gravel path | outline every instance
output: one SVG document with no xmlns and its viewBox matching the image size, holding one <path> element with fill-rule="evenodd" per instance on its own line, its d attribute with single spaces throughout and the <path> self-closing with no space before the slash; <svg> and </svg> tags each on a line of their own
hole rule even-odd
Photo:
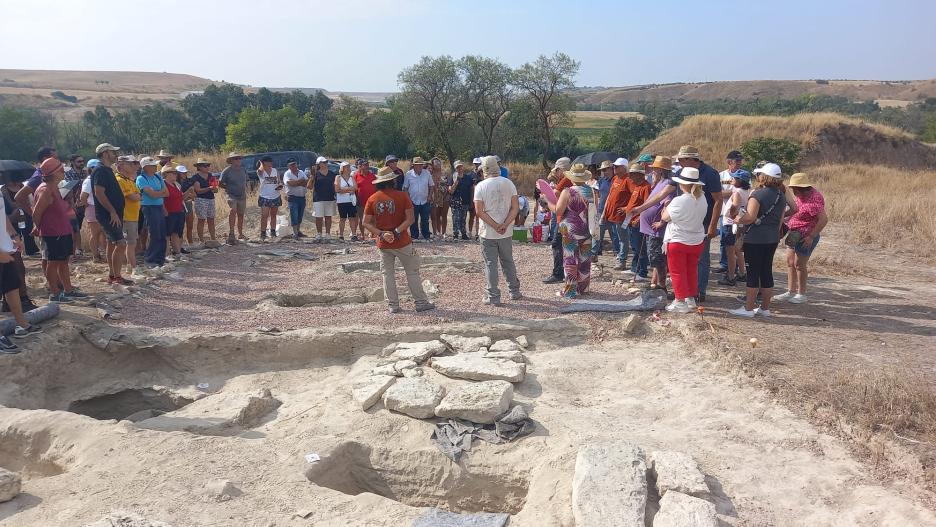
<svg viewBox="0 0 936 527">
<path fill-rule="evenodd" d="M 306 244 L 284 241 L 273 244 L 225 247 L 221 253 L 208 254 L 196 263 L 180 270 L 183 281 L 159 280 L 153 292 L 140 299 L 129 299 L 123 304 L 123 323 L 160 330 L 251 331 L 260 326 L 270 326 L 285 330 L 307 327 L 366 325 L 384 327 L 441 323 L 491 317 L 511 319 L 549 318 L 557 316 L 559 307 L 569 300 L 556 297 L 557 285 L 545 285 L 540 281 L 551 269 L 551 254 L 548 244 L 514 244 L 514 255 L 525 300 L 514 302 L 507 300 L 506 283 L 503 287 L 504 304 L 500 307 L 482 305 L 484 274 L 448 267 L 422 269 L 421 278 L 430 280 L 439 290 L 434 311 L 416 314 L 410 301 L 403 301 L 404 314 L 390 315 L 384 302 L 308 307 L 257 309 L 257 304 L 273 293 L 303 294 L 329 289 L 362 289 L 382 287 L 380 272 L 344 273 L 337 264 L 352 261 L 379 259 L 379 251 L 371 244 Z M 417 244 L 417 249 L 421 255 L 442 255 L 463 257 L 481 263 L 480 247 L 474 242 Z M 613 286 L 608 275 L 599 278 L 594 271 L 591 298 L 629 299 L 620 286 Z M 259 256 L 259 252 L 270 248 L 299 250 L 320 256 L 318 261 Z M 402 270 L 396 274 L 401 294 L 407 290 Z M 353 254 L 333 255 L 324 253 L 347 247 Z M 585 319 L 592 315 L 574 315 Z"/>
</svg>

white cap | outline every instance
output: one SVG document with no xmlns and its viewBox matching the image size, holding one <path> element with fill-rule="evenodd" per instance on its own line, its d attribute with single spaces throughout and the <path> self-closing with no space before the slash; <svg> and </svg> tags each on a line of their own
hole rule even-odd
<svg viewBox="0 0 936 527">
<path fill-rule="evenodd" d="M 342 161 L 339 166 L 339 170 L 343 169 L 343 168 L 351 166 L 352 165 L 348 162 Z"/>
<path fill-rule="evenodd" d="M 148 156 L 141 159 L 140 162 L 141 167 L 150 166 L 158 166 L 158 160 L 154 158 Z"/>
<path fill-rule="evenodd" d="M 772 163 L 767 163 L 763 167 L 753 170 L 755 175 L 759 173 L 763 174 L 769 177 L 776 178 L 782 178 L 782 171 L 779 165 Z"/>
<path fill-rule="evenodd" d="M 180 173 L 187 173 L 188 171 L 185 165 L 184 165 L 181 164 L 176 166 L 176 171 Z"/>
<path fill-rule="evenodd" d="M 462 161 L 458 160 L 456 160 L 453 166 L 456 168 L 460 166 L 464 166 L 464 164 Z"/>
<path fill-rule="evenodd" d="M 327 158 L 323 156 L 319 156 L 316 160 L 316 164 L 323 163 L 327 163 L 328 161 L 328 159 Z"/>
<path fill-rule="evenodd" d="M 625 158 L 622 157 L 617 159 L 613 162 L 614 167 L 615 166 L 621 166 L 628 167 L 629 165 L 629 161 Z"/>
<path fill-rule="evenodd" d="M 480 165 L 481 163 L 481 158 L 479 157 L 475 157 L 472 162 L 472 163 L 476 165 Z"/>
</svg>

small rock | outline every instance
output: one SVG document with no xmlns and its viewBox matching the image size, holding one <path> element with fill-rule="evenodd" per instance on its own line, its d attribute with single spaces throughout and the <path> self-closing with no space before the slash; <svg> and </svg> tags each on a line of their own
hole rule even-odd
<svg viewBox="0 0 936 527">
<path fill-rule="evenodd" d="M 393 366 L 396 371 L 401 373 L 405 370 L 415 368 L 418 366 L 416 362 L 412 360 L 402 360 L 396 362 Z"/>
<path fill-rule="evenodd" d="M 378 287 L 369 290 L 366 292 L 367 302 L 381 302 L 385 300 L 385 295 L 384 291 L 382 287 Z"/>
<path fill-rule="evenodd" d="M 466 513 L 460 514 L 434 508 L 430 508 L 421 516 L 414 520 L 411 527 L 505 527 L 510 520 L 510 515 L 503 513 L 490 513 L 486 512 Z"/>
<path fill-rule="evenodd" d="M 524 335 L 520 335 L 522 336 L 518 336 L 515 340 L 522 348 L 527 349 L 529 348 L 529 343 L 527 337 Z"/>
<path fill-rule="evenodd" d="M 418 367 L 417 368 L 407 369 L 402 372 L 404 377 L 409 378 L 416 377 L 420 377 L 424 375 L 424 372 L 422 368 Z"/>
<path fill-rule="evenodd" d="M 18 474 L 0 467 L 0 503 L 11 500 L 17 496 L 21 490 L 21 478 Z"/>
<path fill-rule="evenodd" d="M 675 491 L 670 491 L 660 500 L 660 509 L 654 517 L 653 527 L 717 527 L 718 520 L 715 506 L 710 502 Z"/>
<path fill-rule="evenodd" d="M 377 366 L 371 370 L 371 374 L 375 376 L 393 376 L 397 377 L 402 375 L 402 371 L 397 371 L 393 364 L 387 364 L 385 365 Z"/>
<path fill-rule="evenodd" d="M 490 352 L 484 353 L 484 358 L 495 359 L 501 359 L 508 360 L 519 363 L 524 363 L 525 361 L 522 352 L 518 351 L 507 351 L 503 352 Z"/>
<path fill-rule="evenodd" d="M 277 409 L 283 403 L 278 399 L 273 397 L 269 389 L 262 389 L 258 395 L 249 397 L 245 406 L 241 409 L 233 420 L 234 424 L 247 428 L 251 428 L 257 426 L 264 416 Z"/>
<path fill-rule="evenodd" d="M 166 278 L 173 281 L 182 281 L 183 279 L 182 275 L 178 272 L 173 272 L 165 274 L 165 278 Z"/>
<path fill-rule="evenodd" d="M 208 495 L 217 501 L 221 502 L 228 501 L 233 498 L 241 496 L 243 494 L 241 490 L 236 487 L 232 482 L 218 479 L 220 480 L 213 480 L 206 484 L 205 488 Z"/>
<path fill-rule="evenodd" d="M 204 247 L 207 249 L 216 249 L 221 247 L 221 243 L 219 241 L 215 240 L 206 240 L 204 243 Z"/>
<path fill-rule="evenodd" d="M 411 360 L 419 364 L 423 363 L 429 358 L 447 351 L 445 344 L 438 340 L 433 341 L 412 343 L 398 343 L 389 354 L 385 353 L 390 350 L 390 346 L 386 347 L 380 355 L 385 357 L 395 362 L 401 360 Z"/>
<path fill-rule="evenodd" d="M 517 342 L 510 340 L 499 340 L 489 347 L 488 352 L 499 352 L 518 351 L 522 351 L 521 347 Z"/>
<path fill-rule="evenodd" d="M 478 352 L 483 348 L 491 346 L 492 340 L 489 336 L 473 337 L 466 337 L 458 335 L 443 334 L 438 338 L 458 353 L 467 353 Z"/>
<path fill-rule="evenodd" d="M 699 469 L 698 465 L 691 456 L 682 452 L 672 451 L 652 451 L 648 457 L 648 463 L 651 469 L 656 476 L 656 485 L 658 493 L 661 497 L 666 495 L 670 490 L 696 497 L 705 497 L 710 493 L 703 474 Z"/>
<path fill-rule="evenodd" d="M 445 391 L 442 387 L 432 383 L 423 377 L 401 378 L 387 389 L 383 396 L 384 405 L 389 410 L 403 413 L 415 418 L 422 419 L 434 417 L 436 408 L 444 397 Z"/>
<path fill-rule="evenodd" d="M 451 390 L 434 410 L 437 417 L 464 419 L 475 423 L 486 424 L 494 423 L 496 417 L 500 416 L 508 409 L 513 396 L 513 386 L 508 382 L 498 380 L 464 384 Z"/>
<path fill-rule="evenodd" d="M 529 414 L 525 407 L 517 404 L 504 414 L 496 418 L 496 421 L 507 424 L 517 424 L 529 419 Z"/>
<path fill-rule="evenodd" d="M 638 446 L 622 441 L 610 441 L 585 445 L 580 449 L 577 456 L 572 487 L 572 506 L 575 525 L 596 527 L 645 526 L 645 514 L 648 492 L 646 481 L 646 466 L 644 453 Z"/>
<path fill-rule="evenodd" d="M 159 521 L 150 520 L 139 515 L 122 511 L 116 511 L 97 521 L 86 525 L 83 527 L 171 527 L 170 524 Z"/>
<path fill-rule="evenodd" d="M 638 327 L 640 323 L 640 320 L 636 314 L 629 314 L 625 319 L 622 324 L 622 330 L 628 334 L 632 334 Z"/>
<path fill-rule="evenodd" d="M 396 377 L 387 375 L 372 375 L 359 378 L 352 385 L 352 396 L 354 400 L 361 404 L 363 410 L 367 410 L 377 402 L 388 388 L 396 381 Z"/>
<path fill-rule="evenodd" d="M 497 380 L 504 380 L 510 382 L 522 382 L 525 375 L 525 365 L 511 361 L 500 359 L 489 359 L 478 353 L 473 353 L 442 357 L 434 357 L 429 365 L 438 372 L 450 377 L 480 381 Z"/>
<path fill-rule="evenodd" d="M 422 283 L 423 288 L 427 296 L 431 298 L 437 297 L 439 294 L 439 288 L 428 279 L 424 279 Z"/>
<path fill-rule="evenodd" d="M 630 287 L 629 289 L 628 287 L 627 293 L 632 294 L 637 294 L 641 292 L 641 289 L 636 287 Z"/>
</svg>

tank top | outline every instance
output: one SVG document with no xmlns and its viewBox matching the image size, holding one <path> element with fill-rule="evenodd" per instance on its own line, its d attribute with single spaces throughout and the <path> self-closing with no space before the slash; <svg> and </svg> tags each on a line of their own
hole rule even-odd
<svg viewBox="0 0 936 527">
<path fill-rule="evenodd" d="M 356 204 L 356 195 L 353 193 L 338 193 L 336 196 L 337 203 L 347 203 Z M 338 179 L 340 189 L 353 188 L 354 177 L 352 174 L 347 180 L 339 174 Z"/>
<path fill-rule="evenodd" d="M 44 181 L 36 190 L 36 197 L 47 190 L 51 193 L 52 199 L 52 203 L 47 207 L 42 215 L 38 228 L 40 236 L 63 236 L 72 234 L 71 220 L 72 210 L 68 203 L 62 198 L 60 193 L 56 187 L 49 187 Z"/>
</svg>

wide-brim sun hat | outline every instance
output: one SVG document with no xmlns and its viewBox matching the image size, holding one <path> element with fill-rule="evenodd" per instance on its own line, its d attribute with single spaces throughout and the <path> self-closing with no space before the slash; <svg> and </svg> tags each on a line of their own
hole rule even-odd
<svg viewBox="0 0 936 527">
<path fill-rule="evenodd" d="M 678 175 L 672 178 L 674 182 L 690 185 L 703 185 L 700 178 L 698 169 L 691 167 L 683 167 Z"/>
<path fill-rule="evenodd" d="M 177 167 L 173 167 L 172 165 L 168 164 L 164 165 L 160 171 L 160 173 L 164 175 L 170 173 L 178 173 L 179 171 Z"/>
<path fill-rule="evenodd" d="M 808 174 L 804 173 L 794 173 L 787 184 L 788 187 L 802 188 L 811 187 L 815 186 L 809 178 Z"/>
<path fill-rule="evenodd" d="M 160 158 L 171 158 L 175 156 L 163 149 L 161 149 L 156 155 L 155 157 Z"/>
<path fill-rule="evenodd" d="M 599 172 L 604 170 L 613 168 L 613 164 L 610 160 L 606 160 L 602 162 L 598 168 Z"/>
<path fill-rule="evenodd" d="M 667 170 L 672 170 L 673 163 L 671 158 L 667 156 L 657 156 L 654 160 L 650 168 L 662 169 Z"/>
<path fill-rule="evenodd" d="M 586 168 L 584 164 L 579 163 L 572 166 L 565 174 L 568 179 L 574 183 L 584 183 L 591 179 L 592 175 Z"/>
<path fill-rule="evenodd" d="M 628 173 L 633 173 L 646 174 L 645 165 L 642 161 L 631 165 L 628 170 Z"/>
<path fill-rule="evenodd" d="M 411 165 L 415 166 L 416 165 L 425 165 L 426 163 L 422 158 L 417 156 L 412 159 Z"/>
<path fill-rule="evenodd" d="M 374 181 L 374 184 L 381 183 L 394 180 L 398 175 L 392 168 L 388 167 L 383 167 L 378 170 L 377 176 Z"/>
</svg>

